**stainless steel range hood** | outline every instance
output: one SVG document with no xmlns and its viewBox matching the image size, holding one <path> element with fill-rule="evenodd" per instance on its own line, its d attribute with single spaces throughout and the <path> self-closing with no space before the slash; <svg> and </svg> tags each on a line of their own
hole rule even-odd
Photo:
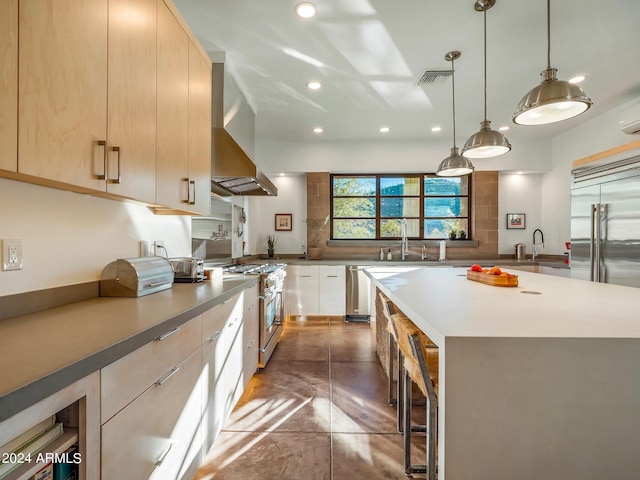
<svg viewBox="0 0 640 480">
<path fill-rule="evenodd" d="M 212 63 L 212 158 L 211 175 L 212 193 L 222 196 L 231 195 L 277 195 L 277 188 L 264 173 L 259 170 L 249 156 L 232 135 L 230 131 L 236 132 L 236 136 L 244 139 L 252 144 L 254 140 L 254 115 L 252 111 L 231 77 L 225 71 L 223 63 Z"/>
</svg>

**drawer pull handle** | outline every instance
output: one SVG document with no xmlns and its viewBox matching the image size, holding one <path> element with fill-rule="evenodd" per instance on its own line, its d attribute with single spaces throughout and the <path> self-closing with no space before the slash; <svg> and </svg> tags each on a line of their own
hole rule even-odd
<svg viewBox="0 0 640 480">
<path fill-rule="evenodd" d="M 171 449 L 173 445 L 173 443 L 170 443 L 168 447 L 154 464 L 154 468 L 156 468 L 160 466 L 164 461 Z"/>
<path fill-rule="evenodd" d="M 300 275 L 301 278 L 310 278 L 313 276 L 309 275 Z"/>
<path fill-rule="evenodd" d="M 222 302 L 222 304 L 226 304 L 230 302 L 231 302 L 231 301 L 233 298 L 234 297 L 230 298 Z"/>
<path fill-rule="evenodd" d="M 159 336 L 156 340 L 159 341 L 165 340 L 165 339 L 178 332 L 181 328 L 182 327 L 177 327 Z"/>
<path fill-rule="evenodd" d="M 181 367 L 177 366 L 170 371 L 154 383 L 156 384 L 154 385 L 161 386 L 174 375 L 179 371 Z"/>
<path fill-rule="evenodd" d="M 338 278 L 338 275 L 327 275 L 327 278 Z"/>
<path fill-rule="evenodd" d="M 210 342 L 214 342 L 221 336 L 222 332 L 223 331 L 216 331 L 213 336 L 212 336 L 207 340 Z"/>
</svg>

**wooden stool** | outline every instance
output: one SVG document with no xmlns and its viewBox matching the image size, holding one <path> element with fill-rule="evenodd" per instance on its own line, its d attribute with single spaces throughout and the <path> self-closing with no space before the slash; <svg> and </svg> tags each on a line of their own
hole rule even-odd
<svg viewBox="0 0 640 480">
<path fill-rule="evenodd" d="M 437 413 L 438 403 L 437 399 L 438 379 L 438 350 L 429 339 L 413 322 L 403 315 L 397 315 L 393 318 L 398 334 L 398 345 L 404 357 L 404 393 L 403 398 L 404 410 L 403 423 L 404 445 L 404 468 L 407 475 L 415 473 L 426 473 L 429 480 L 435 480 L 437 471 L 436 461 L 437 447 Z M 411 424 L 412 396 L 412 381 L 416 383 L 427 399 L 427 416 L 425 426 L 413 428 Z M 411 433 L 415 431 L 424 431 L 427 437 L 426 465 L 411 465 Z"/>
<path fill-rule="evenodd" d="M 399 432 L 403 433 L 403 407 L 401 399 L 402 392 L 403 370 L 403 356 L 397 341 L 398 336 L 393 318 L 397 313 L 394 304 L 380 291 L 379 295 L 383 308 L 383 315 L 387 321 L 388 339 L 388 405 L 397 407 L 397 427 Z M 397 385 L 394 393 L 393 370 L 393 360 L 396 356 L 397 370 Z"/>
</svg>

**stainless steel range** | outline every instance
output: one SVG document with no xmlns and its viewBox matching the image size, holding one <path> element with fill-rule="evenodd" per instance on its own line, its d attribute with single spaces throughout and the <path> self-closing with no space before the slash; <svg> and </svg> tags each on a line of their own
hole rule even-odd
<svg viewBox="0 0 640 480">
<path fill-rule="evenodd" d="M 284 287 L 284 279 L 286 275 L 286 264 L 240 264 L 223 267 L 223 273 L 229 274 L 260 275 L 259 289 L 260 309 L 259 321 L 260 325 L 259 346 L 259 368 L 264 368 L 276 347 L 283 332 L 284 311 L 283 309 L 285 292 Z"/>
</svg>

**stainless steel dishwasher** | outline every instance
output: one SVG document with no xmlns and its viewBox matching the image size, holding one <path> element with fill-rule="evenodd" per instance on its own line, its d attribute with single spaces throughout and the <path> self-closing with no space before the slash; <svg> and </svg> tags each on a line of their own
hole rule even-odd
<svg viewBox="0 0 640 480">
<path fill-rule="evenodd" d="M 370 322 L 370 279 L 366 275 L 364 270 L 367 266 L 348 266 L 346 268 L 346 313 L 345 320 L 351 322 Z"/>
</svg>

